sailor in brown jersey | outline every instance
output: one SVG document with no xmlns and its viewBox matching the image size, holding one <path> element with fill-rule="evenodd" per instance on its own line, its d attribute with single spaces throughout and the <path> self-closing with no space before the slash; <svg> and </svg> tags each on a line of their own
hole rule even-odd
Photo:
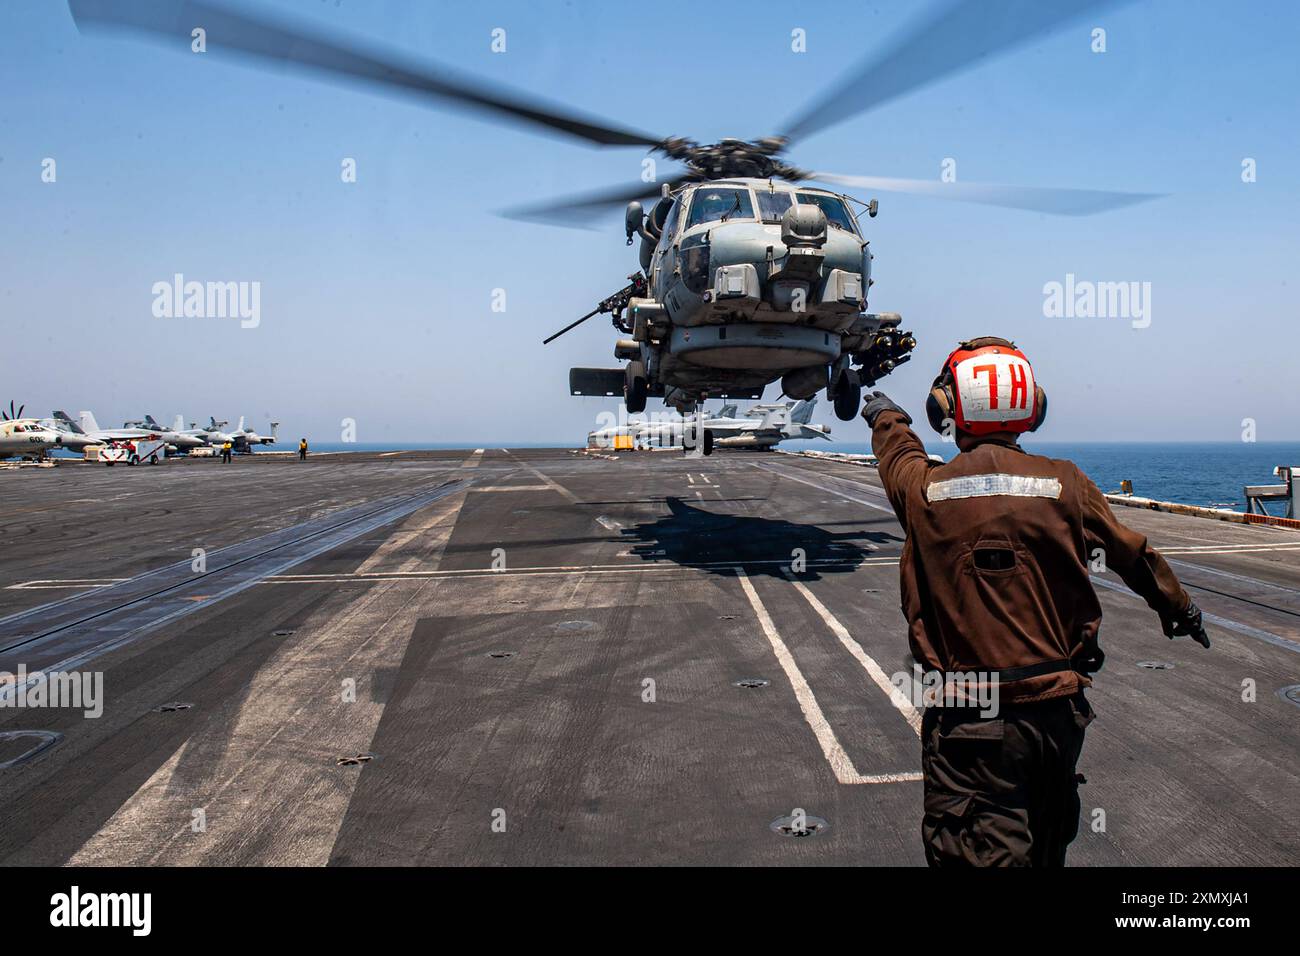
<svg viewBox="0 0 1300 956">
<path fill-rule="evenodd" d="M 928 701 L 922 724 L 925 852 L 930 865 L 1063 865 L 1067 847 L 1077 834 L 1080 806 L 1076 766 L 1092 711 L 1083 693 L 1104 659 L 1097 638 L 1102 613 L 1089 576 L 1091 562 L 1103 562 L 1158 613 L 1166 636 L 1189 635 L 1208 648 L 1201 614 L 1166 563 L 1141 535 L 1117 522 L 1100 490 L 1072 463 L 1028 454 L 1017 444 L 1017 434 L 1038 428 L 1046 414 L 1046 399 L 1025 356 L 1005 339 L 986 337 L 963 343 L 947 358 L 926 402 L 932 427 L 955 438 L 961 452 L 946 464 L 930 460 L 906 413 L 879 391 L 869 396 L 862 412 L 871 429 L 881 480 L 907 536 L 900 562 L 902 606 L 914 660 L 927 677 L 923 685 L 947 690 Z"/>
</svg>

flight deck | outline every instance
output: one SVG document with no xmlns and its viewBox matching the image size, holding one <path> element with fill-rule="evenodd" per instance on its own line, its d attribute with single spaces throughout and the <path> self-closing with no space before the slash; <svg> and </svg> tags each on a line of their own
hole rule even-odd
<svg viewBox="0 0 1300 956">
<path fill-rule="evenodd" d="M 273 455 L 110 469 L 79 463 L 0 474 L 0 692 L 13 699 L 32 670 L 102 674 L 102 715 L 71 708 L 0 706 L 0 863 L 167 865 L 922 864 L 919 713 L 891 679 L 911 668 L 897 586 L 902 534 L 872 468 L 796 455 L 720 451 L 705 460 L 674 454 L 485 449 L 462 451 Z M 1081 758 L 1083 815 L 1071 865 L 1293 865 L 1300 857 L 1300 531 L 1121 508 L 1119 519 L 1151 537 L 1205 612 L 1212 649 L 1163 637 L 1157 617 L 1111 573 L 1097 574 L 1107 661 L 1088 696 L 1097 712 Z M 814 824 L 795 837 L 782 820 L 802 811 Z"/>
</svg>

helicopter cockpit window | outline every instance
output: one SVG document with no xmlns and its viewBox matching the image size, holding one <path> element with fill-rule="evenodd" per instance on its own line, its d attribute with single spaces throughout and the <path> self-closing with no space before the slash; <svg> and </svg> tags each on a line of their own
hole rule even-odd
<svg viewBox="0 0 1300 956">
<path fill-rule="evenodd" d="M 825 215 L 829 225 L 837 227 L 848 232 L 856 234 L 856 230 L 852 218 L 842 200 L 834 196 L 810 193 L 799 193 L 798 202 L 805 204 L 816 204 L 821 208 Z"/>
<path fill-rule="evenodd" d="M 760 188 L 757 192 L 760 219 L 766 223 L 779 223 L 786 212 L 793 203 L 792 193 L 780 191 L 770 191 Z"/>
<path fill-rule="evenodd" d="M 705 187 L 696 190 L 692 199 L 688 223 L 688 227 L 716 221 L 728 221 L 750 219 L 754 219 L 754 211 L 748 190 L 709 188 Z"/>
</svg>

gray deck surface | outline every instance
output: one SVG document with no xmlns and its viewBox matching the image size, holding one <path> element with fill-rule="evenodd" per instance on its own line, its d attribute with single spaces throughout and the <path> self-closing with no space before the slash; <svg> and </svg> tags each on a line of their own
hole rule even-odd
<svg viewBox="0 0 1300 956">
<path fill-rule="evenodd" d="M 70 710 L 0 708 L 0 733 L 40 729 L 63 735 L 52 747 L 0 771 L 0 862 L 7 864 L 921 864 L 919 750 L 915 730 L 876 679 L 908 667 L 898 592 L 900 532 L 871 469 L 786 455 L 723 452 L 703 461 L 655 452 L 597 459 L 558 449 L 315 455 L 306 463 L 279 456 L 108 469 L 81 464 L 0 474 L 0 671 L 64 666 L 103 673 L 105 706 L 98 720 Z M 1073 865 L 1295 864 L 1300 858 L 1300 708 L 1279 692 L 1300 682 L 1300 533 L 1122 508 L 1118 516 L 1162 548 L 1209 618 L 1213 649 L 1163 638 L 1156 617 L 1111 575 L 1101 577 L 1107 663 L 1089 697 L 1098 713 L 1084 749 L 1083 826 L 1069 858 Z M 768 826 L 798 807 L 830 822 L 824 834 L 795 840 Z M 0 763 L 23 755 L 39 738 L 0 740 Z M 804 574 L 786 575 L 798 548 L 809 561 Z M 206 570 L 192 571 L 193 549 L 206 549 Z M 206 830 L 193 832 L 194 810 L 204 810 Z M 362 754 L 373 759 L 341 767 L 337 759 Z"/>
</svg>

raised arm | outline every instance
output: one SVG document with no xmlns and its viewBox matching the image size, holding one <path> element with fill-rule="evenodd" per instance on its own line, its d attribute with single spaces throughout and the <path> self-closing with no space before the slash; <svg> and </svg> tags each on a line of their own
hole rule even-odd
<svg viewBox="0 0 1300 956">
<path fill-rule="evenodd" d="M 909 494 L 919 489 L 930 466 L 930 460 L 922 442 L 910 427 L 912 418 L 880 391 L 869 395 L 861 415 L 872 429 L 872 446 L 878 461 L 878 470 L 883 484 L 900 522 L 907 528 L 906 503 Z"/>
</svg>

